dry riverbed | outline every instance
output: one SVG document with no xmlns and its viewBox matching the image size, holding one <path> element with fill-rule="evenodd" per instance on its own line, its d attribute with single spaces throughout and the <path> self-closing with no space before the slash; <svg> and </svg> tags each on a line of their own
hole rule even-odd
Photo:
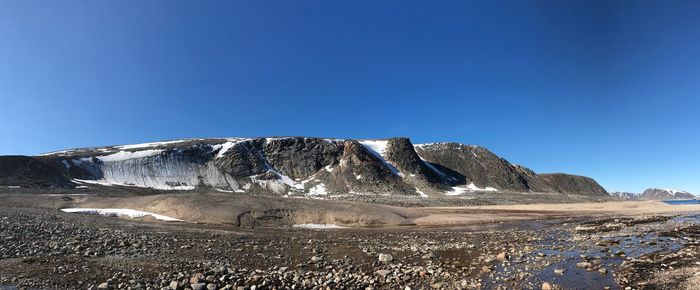
<svg viewBox="0 0 700 290">
<path fill-rule="evenodd" d="M 623 289 L 697 289 L 699 278 L 698 269 L 699 217 L 689 210 L 676 213 L 662 211 L 640 212 L 636 215 L 607 215 L 605 209 L 591 216 L 554 214 L 538 209 L 501 209 L 505 215 L 517 215 L 527 211 L 530 220 L 508 219 L 475 223 L 455 222 L 444 228 L 431 224 L 385 228 L 308 230 L 285 226 L 246 228 L 236 226 L 186 223 L 170 223 L 66 213 L 46 208 L 0 207 L 0 285 L 10 289 L 14 287 L 72 289 L 390 289 Z M 432 214 L 448 215 L 445 211 L 456 210 L 466 214 L 466 209 L 434 209 L 432 213 L 416 215 L 428 217 Z M 496 217 L 498 208 L 477 208 Z"/>
</svg>

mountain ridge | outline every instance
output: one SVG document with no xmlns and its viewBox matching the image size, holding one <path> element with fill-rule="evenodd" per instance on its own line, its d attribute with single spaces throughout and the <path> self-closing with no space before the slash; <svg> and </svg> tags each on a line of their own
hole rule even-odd
<svg viewBox="0 0 700 290">
<path fill-rule="evenodd" d="M 619 192 L 610 192 L 611 196 L 621 199 L 630 200 L 661 200 L 684 199 L 693 199 L 697 197 L 689 192 L 682 190 L 671 189 L 663 188 L 648 188 L 641 193 Z"/>
<path fill-rule="evenodd" d="M 607 191 L 591 178 L 565 174 L 538 174 L 524 166 L 512 164 L 484 147 L 450 142 L 414 144 L 406 137 L 379 139 L 351 139 L 304 137 L 259 137 L 255 138 L 196 138 L 134 144 L 79 148 L 56 151 L 25 157 L 39 162 L 61 177 L 70 181 L 73 185 L 128 186 L 167 190 L 215 189 L 221 191 L 257 194 L 323 196 L 331 194 L 369 194 L 414 195 L 434 198 L 471 192 L 543 192 L 607 196 Z M 27 181 L 23 186 L 40 186 L 29 179 L 2 180 L 5 186 L 12 182 Z M 3 155 L 0 159 L 0 166 L 12 171 L 12 166 Z M 56 182 L 54 186 L 66 187 L 65 183 Z"/>
</svg>

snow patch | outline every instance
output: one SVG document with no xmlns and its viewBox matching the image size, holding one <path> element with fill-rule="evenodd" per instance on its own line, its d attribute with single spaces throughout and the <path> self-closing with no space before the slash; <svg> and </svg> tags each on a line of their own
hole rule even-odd
<svg viewBox="0 0 700 290">
<path fill-rule="evenodd" d="M 223 158 L 226 152 L 237 144 L 249 140 L 247 139 L 240 138 L 236 138 L 234 139 L 227 139 L 228 141 L 222 144 L 218 144 L 214 146 L 213 146 L 215 150 L 218 149 L 219 151 L 217 154 L 216 158 Z"/>
<path fill-rule="evenodd" d="M 272 172 L 277 175 L 281 182 L 288 185 L 293 188 L 301 190 L 305 189 L 303 183 L 298 183 L 288 176 L 285 175 L 275 170 L 270 168 L 269 171 Z"/>
<path fill-rule="evenodd" d="M 124 161 L 127 160 L 141 158 L 145 158 L 159 155 L 165 150 L 155 149 L 157 150 L 150 149 L 152 150 L 144 150 L 132 152 L 126 151 L 120 151 L 109 155 L 96 157 L 100 160 L 104 162 Z"/>
<path fill-rule="evenodd" d="M 681 190 L 671 189 L 661 189 L 661 190 L 669 192 L 672 194 L 681 193 L 687 193 L 685 194 L 689 193 L 689 192 Z"/>
<path fill-rule="evenodd" d="M 71 213 L 86 214 L 94 215 L 111 216 L 127 216 L 131 218 L 141 218 L 147 216 L 151 216 L 158 220 L 172 222 L 180 222 L 184 220 L 182 220 L 166 216 L 143 211 L 139 211 L 130 209 L 109 208 L 105 209 L 91 208 L 65 208 L 60 211 Z"/>
<path fill-rule="evenodd" d="M 472 192 L 483 191 L 494 192 L 498 191 L 496 188 L 490 187 L 481 188 L 477 187 L 473 182 L 465 186 L 458 186 L 452 187 L 452 190 L 450 191 L 445 192 L 445 195 L 452 196 L 459 195 L 463 194 L 467 192 Z"/>
<path fill-rule="evenodd" d="M 308 195 L 328 195 L 328 193 L 324 184 L 322 183 L 321 183 L 309 189 Z"/>
<path fill-rule="evenodd" d="M 463 187 L 455 186 L 457 187 L 452 187 L 452 190 L 444 193 L 446 194 L 444 195 L 452 196 L 459 195 L 463 194 L 467 192 L 467 191 L 468 190 Z"/>
<path fill-rule="evenodd" d="M 156 142 L 144 143 L 127 145 L 117 146 L 115 147 L 117 148 L 125 150 L 132 149 L 138 149 L 155 147 L 163 145 L 173 144 L 185 142 L 190 141 L 197 140 L 199 139 L 182 139 L 180 140 L 164 141 L 160 142 Z"/>
<path fill-rule="evenodd" d="M 374 155 L 382 161 L 386 167 L 390 169 L 394 174 L 398 176 L 402 176 L 398 169 L 387 161 L 385 157 L 385 152 L 389 141 L 383 140 L 363 140 L 358 142 L 367 149 Z"/>
<path fill-rule="evenodd" d="M 471 191 L 488 191 L 493 192 L 498 191 L 498 190 L 492 187 L 479 188 L 473 182 L 468 185 L 467 184 L 467 188 Z"/>
<path fill-rule="evenodd" d="M 418 188 L 417 187 L 415 188 L 417 193 L 422 197 L 428 197 L 428 195 L 423 192 Z"/>
<path fill-rule="evenodd" d="M 70 180 L 75 183 L 86 184 L 91 184 L 107 186 L 111 186 L 116 185 L 103 180 L 92 180 L 74 179 Z"/>
<path fill-rule="evenodd" d="M 327 138 L 325 139 L 324 140 L 324 141 L 330 143 L 340 142 L 344 142 L 347 140 L 343 139 L 337 139 Z"/>
</svg>

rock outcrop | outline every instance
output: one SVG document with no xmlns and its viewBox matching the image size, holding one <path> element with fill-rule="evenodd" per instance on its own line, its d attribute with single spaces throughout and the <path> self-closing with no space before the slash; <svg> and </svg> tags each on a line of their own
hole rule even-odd
<svg viewBox="0 0 700 290">
<path fill-rule="evenodd" d="M 21 156 L 0 156 L 0 186 L 13 187 L 47 187 L 70 188 L 76 186 L 72 182 L 61 173 L 45 163 L 33 157 Z"/>
</svg>

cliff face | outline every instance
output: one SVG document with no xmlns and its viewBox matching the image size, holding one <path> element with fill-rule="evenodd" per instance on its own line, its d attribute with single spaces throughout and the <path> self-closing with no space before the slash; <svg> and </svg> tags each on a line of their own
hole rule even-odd
<svg viewBox="0 0 700 290">
<path fill-rule="evenodd" d="M 37 182 L 17 184 L 25 186 L 51 186 L 68 187 L 82 184 L 117 185 L 169 190 L 214 189 L 224 191 L 257 194 L 324 196 L 330 194 L 370 194 L 415 195 L 437 198 L 447 195 L 457 195 L 469 191 L 553 192 L 568 194 L 601 195 L 607 192 L 590 178 L 560 174 L 537 174 L 523 166 L 513 165 L 484 148 L 454 143 L 440 143 L 414 146 L 408 138 L 393 138 L 386 140 L 347 140 L 295 137 L 273 138 L 197 139 L 130 145 L 68 150 L 32 157 L 4 157 L 0 159 L 0 185 L 15 185 L 19 176 Z"/>
</svg>

